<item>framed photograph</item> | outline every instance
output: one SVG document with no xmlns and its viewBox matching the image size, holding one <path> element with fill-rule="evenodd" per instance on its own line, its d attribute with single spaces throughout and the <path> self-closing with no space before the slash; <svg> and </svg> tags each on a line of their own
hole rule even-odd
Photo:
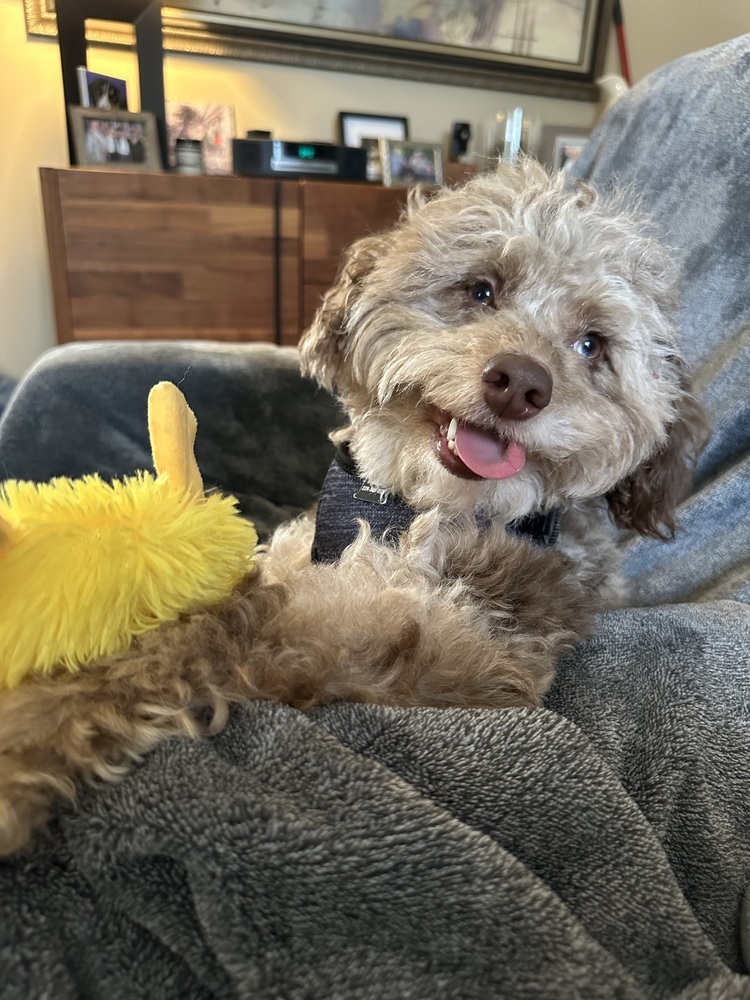
<svg viewBox="0 0 750 1000">
<path fill-rule="evenodd" d="M 81 107 L 95 107 L 107 110 L 113 109 L 128 110 L 127 93 L 127 85 L 125 80 L 89 71 L 86 66 L 77 66 L 77 72 Z"/>
<path fill-rule="evenodd" d="M 587 140 L 580 137 L 563 135 L 556 139 L 553 156 L 553 170 L 564 170 L 569 168 L 577 159 Z"/>
<path fill-rule="evenodd" d="M 170 165 L 175 165 L 175 142 L 181 138 L 200 140 L 202 147 L 203 170 L 208 174 L 233 174 L 232 141 L 236 134 L 234 108 L 220 104 L 198 104 L 171 102 L 166 101 L 166 110 L 169 156 Z"/>
<path fill-rule="evenodd" d="M 602 75 L 614 0 L 488 0 L 479 4 L 459 0 L 427 0 L 418 4 L 381 4 L 350 0 L 313 4 L 283 0 L 170 0 L 163 17 L 164 45 L 169 50 L 403 79 L 591 101 L 598 100 L 597 77 Z M 55 33 L 55 0 L 24 0 L 28 33 L 50 35 Z M 92 42 L 132 44 L 132 32 L 91 24 L 88 34 Z"/>
<path fill-rule="evenodd" d="M 383 177 L 383 184 L 387 186 L 406 186 L 418 183 L 441 185 L 443 181 L 442 151 L 440 146 L 436 144 L 380 139 L 379 143 Z"/>
<path fill-rule="evenodd" d="M 367 151 L 367 180 L 372 181 L 382 181 L 382 167 L 380 159 L 379 139 L 384 138 L 398 140 L 408 140 L 408 120 L 404 117 L 390 116 L 351 112 L 339 112 L 339 139 L 344 146 L 365 147 Z"/>
<path fill-rule="evenodd" d="M 567 168 L 577 157 L 587 142 L 591 129 L 571 126 L 544 125 L 541 129 L 541 134 L 538 153 L 538 158 L 550 170 L 554 172 Z"/>
<path fill-rule="evenodd" d="M 364 139 L 374 139 L 387 138 L 397 140 L 404 140 L 409 138 L 408 118 L 403 117 L 380 115 L 342 111 L 339 115 L 339 132 L 341 144 L 349 146 L 362 147 Z"/>
<path fill-rule="evenodd" d="M 155 115 L 150 112 L 131 113 L 124 111 L 70 106 L 68 110 L 75 150 L 76 162 L 79 167 L 150 172 L 161 172 L 162 164 Z"/>
</svg>

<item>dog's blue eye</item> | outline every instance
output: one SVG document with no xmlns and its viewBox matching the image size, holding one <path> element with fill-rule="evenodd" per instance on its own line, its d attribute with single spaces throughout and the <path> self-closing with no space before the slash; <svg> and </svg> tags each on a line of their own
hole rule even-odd
<svg viewBox="0 0 750 1000">
<path fill-rule="evenodd" d="M 601 354 L 604 348 L 604 343 L 602 337 L 595 333 L 589 333 L 577 340 L 573 345 L 574 350 L 580 355 L 589 360 L 597 359 Z"/>
<path fill-rule="evenodd" d="M 494 305 L 494 290 L 491 284 L 486 281 L 480 281 L 469 287 L 469 293 L 472 300 L 482 305 L 490 306 Z"/>
</svg>

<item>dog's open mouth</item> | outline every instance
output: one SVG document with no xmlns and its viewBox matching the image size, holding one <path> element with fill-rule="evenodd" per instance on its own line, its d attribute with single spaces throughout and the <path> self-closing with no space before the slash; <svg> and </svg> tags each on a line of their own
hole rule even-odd
<svg viewBox="0 0 750 1000">
<path fill-rule="evenodd" d="M 500 480 L 512 477 L 522 469 L 526 460 L 526 450 L 519 444 L 502 437 L 492 431 L 461 421 L 442 412 L 437 418 L 438 428 L 436 443 L 437 457 L 443 466 L 454 475 L 468 479 Z"/>
</svg>

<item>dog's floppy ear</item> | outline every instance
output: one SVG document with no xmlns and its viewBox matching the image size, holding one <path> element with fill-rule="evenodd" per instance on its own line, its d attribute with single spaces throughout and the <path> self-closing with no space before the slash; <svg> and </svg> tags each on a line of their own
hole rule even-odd
<svg viewBox="0 0 750 1000">
<path fill-rule="evenodd" d="M 685 391 L 678 404 L 676 418 L 669 429 L 667 440 L 660 450 L 654 453 L 629 476 L 620 482 L 607 496 L 610 511 L 614 521 L 620 527 L 634 530 L 643 535 L 663 539 L 673 538 L 675 531 L 675 512 L 677 504 L 689 486 L 698 456 L 708 440 L 709 428 L 705 411 L 687 389 L 687 381 L 684 374 L 681 380 Z"/>
<path fill-rule="evenodd" d="M 316 313 L 312 324 L 305 332 L 300 340 L 299 345 L 303 373 L 316 379 L 320 385 L 332 392 L 344 359 L 346 342 L 349 332 L 349 319 L 352 308 L 359 298 L 364 278 L 370 273 L 389 242 L 387 235 L 363 237 L 346 251 L 340 271 L 334 284 L 326 294 Z"/>
</svg>

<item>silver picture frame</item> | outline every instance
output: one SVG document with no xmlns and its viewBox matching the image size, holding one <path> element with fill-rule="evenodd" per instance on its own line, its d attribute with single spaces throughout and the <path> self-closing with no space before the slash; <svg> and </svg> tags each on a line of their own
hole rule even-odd
<svg viewBox="0 0 750 1000">
<path fill-rule="evenodd" d="M 408 186 L 416 184 L 442 185 L 444 180 L 442 150 L 439 144 L 402 140 L 380 139 L 379 144 L 380 159 L 382 167 L 382 181 L 385 186 Z"/>
<path fill-rule="evenodd" d="M 94 107 L 69 106 L 68 111 L 77 166 L 81 168 L 138 172 L 161 172 L 163 168 L 155 115 L 151 112 L 143 111 L 135 113 L 122 110 L 106 110 Z"/>
</svg>

